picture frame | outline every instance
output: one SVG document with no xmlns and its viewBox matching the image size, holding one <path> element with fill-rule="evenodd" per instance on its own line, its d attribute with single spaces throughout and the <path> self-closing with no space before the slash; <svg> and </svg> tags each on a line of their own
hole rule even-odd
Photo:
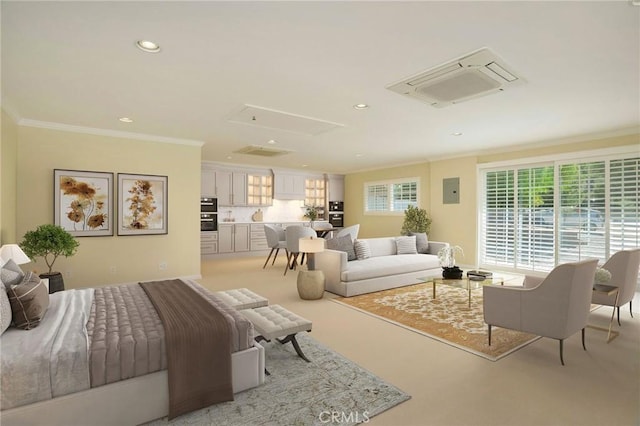
<svg viewBox="0 0 640 426">
<path fill-rule="evenodd" d="M 118 235 L 155 235 L 168 233 L 168 176 L 118 173 Z"/>
<path fill-rule="evenodd" d="M 54 169 L 54 224 L 61 227 L 76 237 L 101 236 L 113 236 L 113 184 L 114 174 L 110 172 L 86 171 Z"/>
</svg>

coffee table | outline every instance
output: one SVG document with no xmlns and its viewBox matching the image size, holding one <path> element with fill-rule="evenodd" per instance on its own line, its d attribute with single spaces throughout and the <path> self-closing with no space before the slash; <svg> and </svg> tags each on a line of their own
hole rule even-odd
<svg viewBox="0 0 640 426">
<path fill-rule="evenodd" d="M 436 299 L 436 290 L 437 284 L 446 285 L 458 288 L 466 289 L 468 294 L 468 308 L 471 308 L 471 290 L 478 289 L 485 285 L 499 284 L 504 286 L 504 277 L 493 275 L 493 276 L 482 280 L 474 279 L 465 276 L 459 279 L 447 279 L 440 277 L 429 277 L 419 278 L 417 279 L 425 283 L 431 283 L 433 291 L 433 299 Z"/>
</svg>

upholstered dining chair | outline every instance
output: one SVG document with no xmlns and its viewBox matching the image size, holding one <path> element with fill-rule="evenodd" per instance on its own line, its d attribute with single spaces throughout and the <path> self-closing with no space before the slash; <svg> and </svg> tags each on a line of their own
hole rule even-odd
<svg viewBox="0 0 640 426">
<path fill-rule="evenodd" d="M 271 256 L 275 252 L 273 258 L 272 265 L 274 264 L 280 249 L 284 249 L 287 250 L 284 227 L 283 229 L 282 226 L 275 224 L 265 224 L 264 229 L 268 245 L 271 249 L 265 262 L 263 266 L 263 270 L 265 268 Z M 288 251 L 287 253 L 287 259 L 288 257 Z"/>
<path fill-rule="evenodd" d="M 612 306 L 617 312 L 617 319 L 618 325 L 621 325 L 620 320 L 620 307 L 628 303 L 631 316 L 633 317 L 632 310 L 632 301 L 636 290 L 640 265 L 640 247 L 633 249 L 619 251 L 613 254 L 605 263 L 602 268 L 608 270 L 611 274 L 611 278 L 607 285 L 618 287 L 617 302 L 615 294 L 608 296 L 605 293 L 593 292 L 592 303 L 602 305 Z"/>
<path fill-rule="evenodd" d="M 558 265 L 543 279 L 525 277 L 523 287 L 512 287 L 496 285 L 483 286 L 484 321 L 488 324 L 488 342 L 491 346 L 492 327 L 496 326 L 530 333 L 559 340 L 560 359 L 563 366 L 563 340 L 581 330 L 583 350 L 586 350 L 585 341 L 585 329 L 589 315 L 594 278 L 598 260 L 591 259 L 583 261 Z"/>
<path fill-rule="evenodd" d="M 359 231 L 360 224 L 356 224 L 348 227 L 343 228 L 337 232 L 334 238 L 343 237 L 341 236 L 350 235 L 352 240 L 352 241 L 356 241 Z"/>
<path fill-rule="evenodd" d="M 288 226 L 285 230 L 287 253 L 287 264 L 284 273 L 285 276 L 289 268 L 295 269 L 298 263 L 297 260 L 300 253 L 299 246 L 299 242 L 300 238 L 309 237 L 316 237 L 316 231 L 310 227 L 300 226 Z M 304 261 L 304 252 L 300 263 L 301 265 Z"/>
</svg>

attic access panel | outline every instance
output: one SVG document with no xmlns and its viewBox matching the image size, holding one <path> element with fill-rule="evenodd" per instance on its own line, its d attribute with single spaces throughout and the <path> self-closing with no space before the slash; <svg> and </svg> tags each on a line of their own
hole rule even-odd
<svg viewBox="0 0 640 426">
<path fill-rule="evenodd" d="M 311 136 L 320 134 L 338 128 L 345 126 L 342 124 L 284 112 L 266 108 L 250 105 L 244 105 L 240 110 L 229 117 L 228 121 L 235 123 L 248 125 L 265 128 L 282 130 Z"/>
</svg>

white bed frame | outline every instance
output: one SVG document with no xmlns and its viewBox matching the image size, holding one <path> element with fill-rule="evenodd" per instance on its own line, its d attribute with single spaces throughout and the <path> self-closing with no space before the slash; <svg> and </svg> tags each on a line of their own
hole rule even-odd
<svg viewBox="0 0 640 426">
<path fill-rule="evenodd" d="M 6 410 L 0 411 L 0 421 L 2 426 L 23 425 L 59 425 L 64 426 L 79 425 L 137 425 L 168 415 L 169 402 L 167 380 L 167 370 L 158 372 L 106 385 L 48 400 Z M 264 347 L 255 342 L 253 347 L 232 354 L 232 376 L 234 394 L 263 384 L 265 371 Z"/>
</svg>

